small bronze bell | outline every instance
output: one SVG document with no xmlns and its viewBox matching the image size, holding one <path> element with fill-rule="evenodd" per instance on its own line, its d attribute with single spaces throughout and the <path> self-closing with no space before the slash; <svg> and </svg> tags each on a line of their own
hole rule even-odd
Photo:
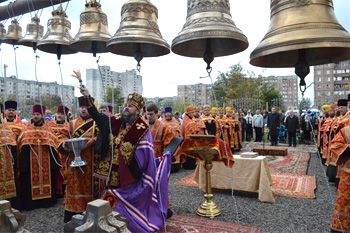
<svg viewBox="0 0 350 233">
<path fill-rule="evenodd" d="M 248 46 L 248 42 L 246 36 L 237 28 L 232 19 L 230 12 L 230 5 L 228 0 L 206 1 L 208 0 L 187 0 L 187 18 L 182 30 L 172 41 L 172 51 L 177 54 L 188 57 L 202 57 L 207 63 L 209 68 L 210 62 L 216 57 L 231 55 L 245 50 Z"/>
<path fill-rule="evenodd" d="M 71 42 L 72 38 L 70 34 L 71 24 L 65 12 L 60 5 L 56 10 L 52 11 L 52 17 L 48 21 L 47 27 L 47 31 L 42 40 L 38 42 L 37 47 L 39 50 L 50 53 L 53 53 L 57 55 L 58 60 L 60 60 L 62 54 L 72 54 L 76 52 L 69 48 L 70 40 Z"/>
<path fill-rule="evenodd" d="M 8 30 L 6 36 L 3 37 L 2 42 L 5 43 L 15 45 L 17 45 L 19 40 L 22 38 L 22 29 L 17 20 L 18 19 L 13 19 L 15 20 L 12 20 L 10 25 L 8 26 Z"/>
<path fill-rule="evenodd" d="M 112 37 L 108 31 L 107 26 L 108 26 L 106 14 L 101 10 L 101 4 L 96 2 L 95 0 L 90 0 L 90 2 L 85 4 L 86 8 L 80 15 L 80 28 L 78 33 L 75 37 L 71 42 L 70 46 L 74 51 L 90 53 L 93 53 L 93 56 L 96 57 L 96 53 L 102 53 L 107 52 L 106 47 L 106 42 Z"/>
<path fill-rule="evenodd" d="M 0 43 L 2 43 L 2 40 L 6 34 L 6 30 L 3 24 L 1 22 L 0 24 Z"/>
<path fill-rule="evenodd" d="M 39 19 L 36 14 L 31 20 L 32 21 L 28 24 L 27 25 L 26 29 L 26 33 L 22 39 L 20 41 L 19 39 L 19 44 L 22 45 L 26 46 L 33 47 L 34 51 L 36 51 L 36 48 L 38 41 L 42 40 L 44 28 L 40 23 L 40 19 Z"/>
<path fill-rule="evenodd" d="M 133 56 L 139 63 L 143 57 L 155 57 L 165 55 L 170 53 L 170 48 L 167 42 L 162 37 L 157 24 L 158 14 L 157 8 L 148 0 L 130 0 L 123 5 L 121 13 L 121 22 L 119 28 L 115 34 L 107 43 L 107 50 L 112 53 L 127 56 Z"/>
<path fill-rule="evenodd" d="M 308 70 L 304 67 L 337 62 L 350 59 L 350 35 L 339 23 L 334 13 L 333 4 L 333 0 L 271 0 L 271 16 L 269 30 L 258 46 L 254 50 L 250 56 L 250 63 L 255 66 L 264 67 L 298 67 L 298 73 L 304 74 Z"/>
</svg>

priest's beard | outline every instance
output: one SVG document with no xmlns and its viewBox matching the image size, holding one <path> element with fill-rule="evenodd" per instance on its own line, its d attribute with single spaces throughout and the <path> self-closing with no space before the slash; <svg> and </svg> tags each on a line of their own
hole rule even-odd
<svg viewBox="0 0 350 233">
<path fill-rule="evenodd" d="M 43 120 L 37 120 L 39 121 L 34 121 L 34 126 L 42 126 L 43 124 Z"/>
<path fill-rule="evenodd" d="M 167 121 L 171 121 L 172 120 L 172 116 L 165 116 L 165 118 Z"/>
<path fill-rule="evenodd" d="M 92 117 L 89 115 L 87 116 L 82 116 L 80 117 L 84 120 L 87 120 Z"/>
<path fill-rule="evenodd" d="M 126 115 L 124 112 L 121 116 L 121 121 L 124 123 L 129 123 L 135 119 L 136 117 L 136 113 L 132 114 L 130 113 Z"/>
</svg>

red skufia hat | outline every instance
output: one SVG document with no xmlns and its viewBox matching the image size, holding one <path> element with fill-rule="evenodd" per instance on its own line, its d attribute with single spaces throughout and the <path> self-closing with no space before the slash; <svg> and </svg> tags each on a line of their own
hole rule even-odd
<svg viewBox="0 0 350 233">
<path fill-rule="evenodd" d="M 33 105 L 32 108 L 32 114 L 37 113 L 41 113 L 39 114 L 44 115 L 46 110 L 45 106 L 39 105 Z"/>
<path fill-rule="evenodd" d="M 113 113 L 113 107 L 110 105 L 108 105 L 108 109 L 109 113 Z"/>
<path fill-rule="evenodd" d="M 69 112 L 69 108 L 61 105 L 59 107 L 58 105 L 57 112 L 57 113 L 61 113 L 67 116 Z"/>
<path fill-rule="evenodd" d="M 85 97 L 83 96 L 82 96 L 78 98 L 78 101 L 79 107 L 83 107 L 83 106 L 87 107 L 89 105 L 88 102 L 87 102 Z M 92 101 L 93 102 L 94 102 L 94 98 L 92 97 L 90 97 Z"/>
</svg>

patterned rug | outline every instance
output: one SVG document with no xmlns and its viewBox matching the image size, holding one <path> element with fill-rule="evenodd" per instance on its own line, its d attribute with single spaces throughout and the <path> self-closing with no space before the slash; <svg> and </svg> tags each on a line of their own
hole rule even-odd
<svg viewBox="0 0 350 233">
<path fill-rule="evenodd" d="M 271 173 L 272 181 L 273 179 L 273 184 L 271 188 L 274 195 L 289 197 L 303 198 L 307 199 L 310 198 L 315 198 L 315 194 L 314 191 L 316 187 L 316 181 L 315 176 L 299 175 L 292 174 L 288 173 Z M 198 187 L 198 185 L 193 179 L 194 173 L 185 177 L 179 181 L 175 182 L 176 185 L 182 185 L 189 186 Z M 220 189 L 224 189 L 226 188 L 213 186 L 212 188 Z"/>
<path fill-rule="evenodd" d="M 258 152 L 259 155 L 265 155 L 280 156 L 284 156 L 288 155 L 288 148 L 282 147 L 274 147 L 264 146 L 260 146 L 258 147 L 254 147 L 252 151 L 254 152 Z"/>
<path fill-rule="evenodd" d="M 266 156 L 269 164 L 270 172 L 281 173 L 290 173 L 294 174 L 305 175 L 307 174 L 308 166 L 310 158 L 310 154 L 308 153 L 295 153 L 294 155 L 280 156 Z"/>
<path fill-rule="evenodd" d="M 309 198 L 315 198 L 316 180 L 315 176 L 299 175 L 287 173 L 271 173 L 273 184 L 271 188 L 274 195 L 284 196 L 289 197 L 304 198 L 308 199 Z"/>
<path fill-rule="evenodd" d="M 193 232 L 208 233 L 220 232 L 231 233 L 237 232 L 246 233 L 262 233 L 262 228 L 255 227 L 246 225 L 237 224 L 227 221 L 219 221 L 203 217 L 199 217 L 187 215 L 182 215 L 174 214 L 171 218 L 166 221 L 166 232 L 179 233 L 190 233 L 188 232 L 195 233 Z M 164 228 L 163 230 L 158 232 L 164 232 Z"/>
</svg>

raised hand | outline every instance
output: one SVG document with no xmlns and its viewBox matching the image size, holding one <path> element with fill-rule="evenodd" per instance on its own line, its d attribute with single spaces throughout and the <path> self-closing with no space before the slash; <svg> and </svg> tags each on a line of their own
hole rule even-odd
<svg viewBox="0 0 350 233">
<path fill-rule="evenodd" d="M 86 86 L 85 85 L 81 85 L 80 87 L 80 91 L 83 96 L 88 97 L 90 95 L 88 90 Z"/>
</svg>

